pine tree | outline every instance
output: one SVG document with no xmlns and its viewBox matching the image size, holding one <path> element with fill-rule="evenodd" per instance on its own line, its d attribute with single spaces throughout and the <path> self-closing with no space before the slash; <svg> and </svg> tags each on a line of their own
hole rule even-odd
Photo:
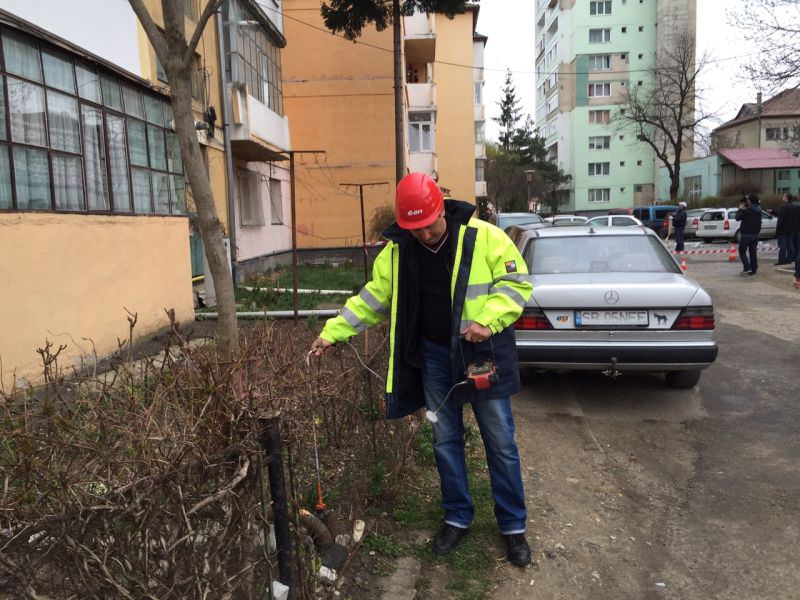
<svg viewBox="0 0 800 600">
<path fill-rule="evenodd" d="M 521 110 L 512 79 L 511 71 L 507 69 L 506 77 L 503 89 L 503 97 L 498 103 L 500 110 L 500 116 L 492 119 L 499 124 L 501 129 L 499 138 L 502 148 L 506 153 L 510 150 L 514 134 L 521 116 Z"/>
</svg>

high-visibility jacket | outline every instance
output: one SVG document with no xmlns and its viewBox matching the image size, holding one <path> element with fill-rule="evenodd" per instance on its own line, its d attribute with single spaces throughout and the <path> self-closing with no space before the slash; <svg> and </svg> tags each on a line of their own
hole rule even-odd
<svg viewBox="0 0 800 600">
<path fill-rule="evenodd" d="M 502 230 L 484 221 L 471 218 L 475 206 L 465 202 L 446 199 L 445 204 L 453 262 L 451 281 L 451 352 L 453 383 L 464 380 L 464 367 L 473 362 L 493 360 L 497 368 L 499 383 L 486 390 L 475 391 L 462 386 L 454 390 L 455 401 L 466 402 L 495 397 L 505 397 L 519 391 L 520 384 L 513 323 L 520 315 L 532 291 L 526 265 L 515 245 Z M 343 342 L 370 326 L 390 318 L 390 352 L 386 386 L 387 418 L 400 418 L 424 406 L 417 315 L 419 309 L 418 274 L 412 236 L 395 224 L 383 234 L 389 241 L 374 261 L 371 279 L 356 296 L 349 298 L 339 315 L 327 321 L 320 336 L 331 343 Z M 493 334 L 485 343 L 467 343 L 460 335 L 473 321 L 489 328 Z"/>
</svg>

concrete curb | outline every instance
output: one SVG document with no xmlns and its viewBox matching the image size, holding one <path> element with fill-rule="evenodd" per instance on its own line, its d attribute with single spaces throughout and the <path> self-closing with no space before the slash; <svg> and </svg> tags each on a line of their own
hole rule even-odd
<svg viewBox="0 0 800 600">
<path fill-rule="evenodd" d="M 412 600 L 417 596 L 416 585 L 421 569 L 421 563 L 416 559 L 408 557 L 404 557 L 397 560 L 396 570 L 387 581 L 380 599 L 383 600 Z"/>
</svg>

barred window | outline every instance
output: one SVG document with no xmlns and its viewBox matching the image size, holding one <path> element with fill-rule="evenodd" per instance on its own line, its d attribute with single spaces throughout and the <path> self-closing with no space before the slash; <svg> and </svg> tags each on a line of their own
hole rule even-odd
<svg viewBox="0 0 800 600">
<path fill-rule="evenodd" d="M 169 130 L 173 112 L 165 98 L 110 71 L 106 71 L 46 42 L 7 27 L 1 27 L 2 67 L 0 74 L 0 210 L 41 210 L 46 211 L 186 214 L 186 197 L 183 167 L 175 134 Z"/>
</svg>

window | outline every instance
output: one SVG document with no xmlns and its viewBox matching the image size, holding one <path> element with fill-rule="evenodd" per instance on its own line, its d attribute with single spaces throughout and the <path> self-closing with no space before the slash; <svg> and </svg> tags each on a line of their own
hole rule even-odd
<svg viewBox="0 0 800 600">
<path fill-rule="evenodd" d="M 475 181 L 480 182 L 485 181 L 485 160 L 481 159 L 475 159 Z"/>
<path fill-rule="evenodd" d="M 634 184 L 634 193 L 641 193 L 643 188 L 644 187 L 640 184 Z"/>
<path fill-rule="evenodd" d="M 589 136 L 589 150 L 610 149 L 610 136 Z"/>
<path fill-rule="evenodd" d="M 2 36 L 2 43 L 6 70 L 10 73 L 38 82 L 42 82 L 42 76 L 38 49 L 36 45 L 31 41 L 14 32 L 4 30 Z"/>
<path fill-rule="evenodd" d="M 766 140 L 784 140 L 789 139 L 789 132 L 787 127 L 779 128 L 766 128 Z"/>
<path fill-rule="evenodd" d="M 483 88 L 483 82 L 474 82 L 474 105 L 483 105 L 483 96 L 482 92 Z"/>
<path fill-rule="evenodd" d="M 620 161 L 619 164 L 620 167 L 624 167 L 625 165 L 625 161 Z"/>
<path fill-rule="evenodd" d="M 239 186 L 240 222 L 242 226 L 260 226 L 264 225 L 263 207 L 261 201 L 259 191 L 259 177 L 257 173 L 247 170 L 240 170 L 238 178 Z"/>
<path fill-rule="evenodd" d="M 609 123 L 610 115 L 610 110 L 589 110 L 589 124 L 605 124 Z"/>
<path fill-rule="evenodd" d="M 591 99 L 591 97 L 606 97 L 610 96 L 610 83 L 588 83 L 588 95 Z"/>
<path fill-rule="evenodd" d="M 411 152 L 432 152 L 434 147 L 433 141 L 434 129 L 433 113 L 427 112 L 423 113 L 409 113 L 409 147 Z"/>
<path fill-rule="evenodd" d="M 609 175 L 610 171 L 610 162 L 597 162 L 595 163 L 588 163 L 588 175 L 591 176 Z"/>
<path fill-rule="evenodd" d="M 640 61 L 643 57 L 643 54 L 639 53 L 641 54 L 638 54 L 638 59 L 640 59 Z"/>
<path fill-rule="evenodd" d="M 605 54 L 601 55 L 589 55 L 589 71 L 605 70 L 609 70 L 611 67 L 611 55 Z"/>
<path fill-rule="evenodd" d="M 33 145 L 46 146 L 45 116 L 44 105 L 44 92 L 41 86 L 9 77 L 7 78 L 8 98 L 12 141 Z"/>
<path fill-rule="evenodd" d="M 637 160 L 637 166 L 641 166 L 642 165 L 642 161 L 641 160 Z"/>
<path fill-rule="evenodd" d="M 20 210 L 51 210 L 50 176 L 47 155 L 45 151 L 17 146 L 13 148 L 13 164 L 14 168 L 17 205 Z"/>
<path fill-rule="evenodd" d="M 282 77 L 280 50 L 273 39 L 260 27 L 241 25 L 236 27 L 235 55 L 231 56 L 234 83 L 246 85 L 248 93 L 277 114 L 283 114 Z M 238 2 L 233 2 L 231 7 L 232 21 L 252 21 L 255 17 Z"/>
<path fill-rule="evenodd" d="M 777 174 L 778 181 L 779 180 L 786 180 L 791 179 L 791 174 L 789 170 L 779 170 Z"/>
<path fill-rule="evenodd" d="M 173 113 L 164 99 L 133 81 L 101 68 L 97 70 L 81 63 L 79 57 L 22 33 L 2 28 L 0 34 L 5 61 L 0 74 L 0 210 L 50 210 L 76 212 L 163 213 L 185 214 L 185 182 L 175 133 L 167 130 Z"/>
<path fill-rule="evenodd" d="M 610 202 L 610 188 L 590 188 L 588 191 L 588 201 L 591 203 L 605 203 Z"/>
<path fill-rule="evenodd" d="M 485 121 L 476 121 L 474 125 L 475 135 L 475 143 L 480 144 L 485 143 Z"/>
<path fill-rule="evenodd" d="M 638 29 L 639 32 L 643 32 L 644 28 L 643 26 L 639 26 Z"/>
<path fill-rule="evenodd" d="M 109 193 L 107 175 L 107 166 L 105 156 L 104 136 L 102 112 L 98 109 L 82 105 L 81 113 L 84 147 L 84 155 L 86 175 L 88 211 L 94 210 L 105 211 L 109 210 Z"/>
<path fill-rule="evenodd" d="M 611 32 L 610 28 L 603 28 L 601 29 L 589 29 L 589 43 L 606 43 L 610 42 Z"/>
<path fill-rule="evenodd" d="M 621 27 L 621 31 L 623 34 L 627 32 L 627 27 L 623 27 L 625 26 Z"/>
<path fill-rule="evenodd" d="M 592 0 L 590 3 L 590 15 L 594 16 L 597 15 L 611 15 L 611 8 L 612 4 L 611 0 L 604 0 L 596 1 Z"/>
<path fill-rule="evenodd" d="M 685 192 L 689 200 L 699 200 L 702 195 L 702 176 L 693 176 L 691 177 L 685 177 L 683 181 Z"/>
<path fill-rule="evenodd" d="M 283 224 L 283 199 L 281 182 L 280 180 L 271 178 L 269 181 L 269 189 L 271 209 L 271 224 L 276 225 Z"/>
</svg>

